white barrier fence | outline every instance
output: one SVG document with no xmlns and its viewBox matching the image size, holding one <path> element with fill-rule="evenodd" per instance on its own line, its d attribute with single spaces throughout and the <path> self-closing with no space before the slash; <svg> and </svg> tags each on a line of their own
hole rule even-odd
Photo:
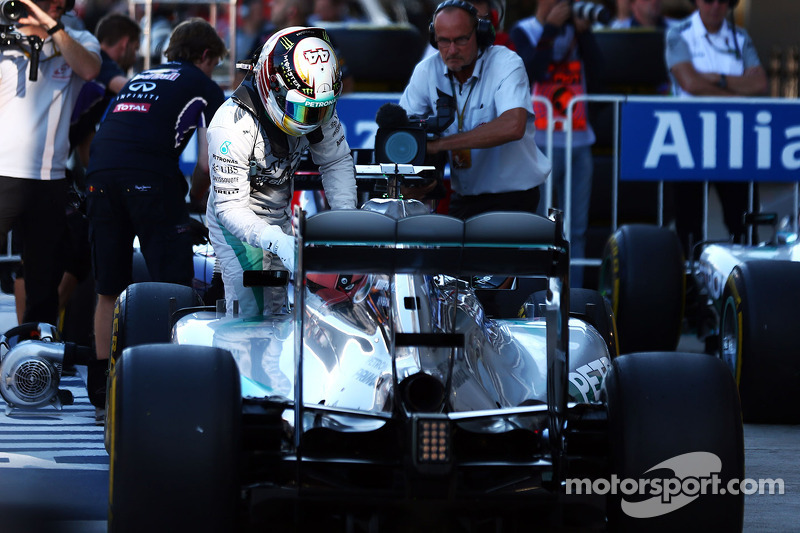
<svg viewBox="0 0 800 533">
<path fill-rule="evenodd" d="M 753 209 L 753 187 L 755 183 L 766 182 L 793 183 L 792 227 L 797 234 L 800 209 L 800 100 L 779 98 L 698 98 L 686 99 L 616 95 L 578 95 L 568 103 L 566 120 L 565 189 L 570 192 L 572 183 L 572 168 L 571 159 L 573 132 L 570 127 L 577 104 L 581 102 L 611 103 L 613 107 L 612 132 L 612 156 L 611 233 L 619 227 L 619 184 L 621 180 L 657 182 L 658 189 L 657 223 L 664 225 L 664 182 L 669 181 L 698 181 L 704 183 L 703 218 L 703 239 L 708 239 L 709 183 L 715 181 L 741 181 L 750 183 L 750 208 Z M 572 206 L 570 194 L 566 194 L 564 205 L 566 235 L 569 239 Z M 595 266 L 600 264 L 600 258 L 574 259 L 574 264 Z"/>
</svg>

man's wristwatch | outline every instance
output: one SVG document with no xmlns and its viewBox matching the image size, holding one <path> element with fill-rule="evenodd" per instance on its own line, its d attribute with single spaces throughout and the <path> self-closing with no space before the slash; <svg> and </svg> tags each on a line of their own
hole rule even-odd
<svg viewBox="0 0 800 533">
<path fill-rule="evenodd" d="M 57 21 L 55 25 L 46 31 L 47 34 L 52 36 L 52 35 L 61 30 L 65 28 L 64 24 L 60 21 L 61 20 Z"/>
<path fill-rule="evenodd" d="M 720 74 L 720 78 L 717 84 L 719 88 L 723 89 L 727 89 L 728 85 L 727 80 L 727 76 L 724 74 Z"/>
</svg>

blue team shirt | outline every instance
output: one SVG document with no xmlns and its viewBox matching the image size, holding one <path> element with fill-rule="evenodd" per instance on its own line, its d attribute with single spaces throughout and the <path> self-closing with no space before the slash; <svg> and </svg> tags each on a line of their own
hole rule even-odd
<svg viewBox="0 0 800 533">
<path fill-rule="evenodd" d="M 88 172 L 125 168 L 141 169 L 163 174 L 179 173 L 179 157 L 196 128 L 206 128 L 217 109 L 225 99 L 221 88 L 192 63 L 180 61 L 166 63 L 133 76 L 109 106 L 92 143 Z"/>
</svg>

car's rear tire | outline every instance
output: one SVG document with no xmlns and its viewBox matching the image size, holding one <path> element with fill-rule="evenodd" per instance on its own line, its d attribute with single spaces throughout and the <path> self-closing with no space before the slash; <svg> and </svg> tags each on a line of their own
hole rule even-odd
<svg viewBox="0 0 800 533">
<path fill-rule="evenodd" d="M 605 246 L 601 263 L 598 290 L 611 304 L 619 334 L 618 343 L 620 354 L 643 351 L 669 351 L 677 348 L 681 333 L 685 298 L 685 266 L 680 241 L 672 230 L 656 226 L 634 224 L 620 227 L 609 239 Z"/>
<path fill-rule="evenodd" d="M 111 447 L 109 515 L 109 533 L 140 532 L 206 531 L 210 532 L 235 531 L 239 512 L 239 470 L 241 449 L 241 401 L 239 377 L 236 363 L 228 351 L 209 347 L 164 344 L 160 345 L 142 345 L 127 349 L 116 364 L 109 396 Z"/>
<path fill-rule="evenodd" d="M 595 328 L 605 341 L 612 358 L 619 354 L 617 343 L 616 325 L 610 304 L 598 291 L 584 288 L 570 288 L 570 316 L 581 319 L 590 324 Z M 546 303 L 547 291 L 536 291 L 529 297 L 522 309 L 522 318 L 527 317 L 527 313 L 532 309 L 533 317 L 544 317 L 540 305 Z"/>
<path fill-rule="evenodd" d="M 795 329 L 800 321 L 800 306 L 797 301 L 800 294 L 800 264 L 793 261 L 747 261 L 737 265 L 730 274 L 723 292 L 720 328 L 720 354 L 738 382 L 744 418 L 746 422 L 775 423 L 800 423 L 800 406 L 795 392 L 796 384 L 800 378 L 800 366 Z"/>
<path fill-rule="evenodd" d="M 718 359 L 704 354 L 682 353 L 638 353 L 621 356 L 613 360 L 605 381 L 602 396 L 607 401 L 611 474 L 621 481 L 616 494 L 609 495 L 607 511 L 610 529 L 616 531 L 741 531 L 743 525 L 744 495 L 731 493 L 729 489 L 744 477 L 744 449 L 741 413 L 735 383 L 725 365 Z M 638 480 L 654 477 L 678 481 L 691 492 L 695 488 L 692 479 L 712 479 L 715 472 L 719 479 L 718 487 L 725 490 L 726 494 L 712 494 L 708 484 L 705 493 L 671 510 L 662 498 L 666 495 L 626 495 L 623 480 Z M 676 496 L 669 502 L 680 503 Z M 671 463 L 653 469 L 665 461 Z"/>
</svg>

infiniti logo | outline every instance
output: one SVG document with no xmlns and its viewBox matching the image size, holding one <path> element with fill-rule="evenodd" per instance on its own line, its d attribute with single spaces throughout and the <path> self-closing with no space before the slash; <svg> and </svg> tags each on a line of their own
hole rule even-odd
<svg viewBox="0 0 800 533">
<path fill-rule="evenodd" d="M 146 92 L 154 90 L 156 87 L 156 82 L 139 81 L 141 82 L 133 82 L 129 84 L 128 89 L 135 92 L 141 91 L 142 92 Z"/>
</svg>

